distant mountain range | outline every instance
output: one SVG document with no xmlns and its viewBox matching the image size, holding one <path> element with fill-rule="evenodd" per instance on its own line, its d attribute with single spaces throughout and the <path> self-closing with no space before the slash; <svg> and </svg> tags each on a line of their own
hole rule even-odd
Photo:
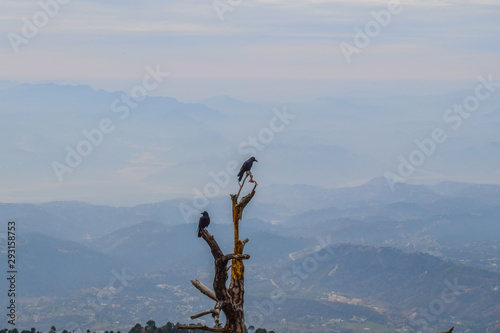
<svg viewBox="0 0 500 333">
<path fill-rule="evenodd" d="M 303 279 L 301 287 L 311 291 L 320 291 L 324 293 L 335 292 L 352 299 L 362 299 L 361 304 L 370 305 L 403 315 L 407 325 L 422 329 L 420 326 L 433 327 L 436 331 L 440 327 L 453 326 L 454 320 L 461 318 L 465 327 L 456 329 L 464 332 L 467 327 L 475 332 L 484 331 L 486 327 L 497 322 L 500 309 L 500 274 L 483 271 L 469 267 L 453 265 L 429 255 L 418 253 L 406 254 L 401 251 L 390 248 L 376 248 L 353 245 L 338 245 L 322 250 L 321 257 L 326 260 L 317 262 L 317 267 L 307 261 L 315 256 L 307 255 L 297 258 L 284 271 L 293 272 L 293 266 L 302 268 Z M 420 309 L 425 309 L 430 315 L 439 313 L 436 319 L 428 320 Z M 273 276 L 279 282 L 282 276 L 281 272 Z M 288 288 L 293 288 L 293 282 L 290 278 Z M 437 310 L 437 304 L 442 307 Z M 294 277 L 299 277 L 298 272 Z"/>
<path fill-rule="evenodd" d="M 298 236 L 313 236 L 319 233 L 336 230 L 340 227 L 346 232 L 359 237 L 375 237 L 378 242 L 394 238 L 405 239 L 404 234 L 416 236 L 417 231 L 426 235 L 435 231 L 444 241 L 447 232 L 451 243 L 463 244 L 467 241 L 498 241 L 498 217 L 500 213 L 500 186 L 445 182 L 434 186 L 414 185 L 398 183 L 393 193 L 383 178 L 377 178 L 363 185 L 333 189 L 304 185 L 279 185 L 259 187 L 256 197 L 250 204 L 246 212 L 248 218 L 268 222 L 260 225 L 276 224 L 283 228 L 284 233 L 294 233 Z M 194 208 L 190 199 L 173 199 L 162 202 L 125 207 L 99 206 L 81 202 L 54 202 L 42 204 L 0 204 L 0 220 L 17 219 L 21 231 L 43 233 L 65 239 L 86 243 L 124 228 L 148 221 L 173 226 L 188 223 L 197 223 L 198 216 L 193 216 L 186 220 L 179 209 L 183 205 Z M 211 212 L 212 223 L 229 223 L 230 209 L 230 200 L 224 195 L 212 199 L 205 209 Z M 365 225 L 365 229 L 349 231 L 349 224 Z M 382 234 L 376 232 L 377 228 L 391 230 Z M 451 229 L 440 229 L 450 223 L 455 226 Z M 304 225 L 315 226 L 302 231 Z"/>
<path fill-rule="evenodd" d="M 465 330 L 496 332 L 499 307 L 500 205 L 495 199 L 500 192 L 500 186 L 446 182 L 433 186 L 397 184 L 393 193 L 382 177 L 359 186 L 333 189 L 304 185 L 280 185 L 259 187 L 255 197 L 245 210 L 240 233 L 251 240 L 244 250 L 252 256 L 246 266 L 248 313 L 258 315 L 260 306 L 276 288 L 286 293 L 286 301 L 262 319 L 267 327 L 284 327 L 285 323 L 300 325 L 324 323 L 333 330 L 344 321 L 354 324 L 353 317 L 387 327 L 417 329 L 425 324 L 434 330 L 452 324 Z M 19 286 L 24 325 L 34 325 L 37 320 L 64 326 L 70 321 L 93 327 L 108 327 L 114 318 L 127 328 L 137 320 L 159 319 L 185 321 L 194 308 L 209 306 L 188 283 L 190 279 L 198 278 L 209 285 L 213 275 L 213 260 L 204 242 L 196 236 L 196 216 L 187 224 L 179 210 L 180 204 L 190 204 L 189 199 L 171 199 L 163 202 L 126 207 L 99 206 L 81 202 L 53 202 L 42 204 L 0 204 L 0 220 L 17 220 Z M 230 223 L 230 199 L 224 195 L 212 199 L 208 208 L 213 219 L 208 229 L 227 253 L 232 251 L 232 227 Z M 448 292 L 443 294 L 446 300 L 452 299 L 433 320 L 423 319 L 421 312 L 442 301 L 441 290 L 455 284 L 465 285 L 455 297 Z M 112 297 L 100 306 L 101 317 L 89 317 L 77 308 L 89 300 L 101 299 L 104 294 Z M 130 277 L 126 288 L 120 288 L 118 277 L 124 274 Z M 6 234 L 0 234 L 0 251 L 6 253 Z M 330 243 L 331 254 L 321 247 Z M 294 289 L 293 281 L 301 284 Z"/>
<path fill-rule="evenodd" d="M 22 236 L 17 247 L 18 259 L 17 269 L 19 278 L 18 285 L 19 291 L 18 295 L 22 297 L 37 297 L 46 296 L 66 297 L 82 289 L 105 285 L 113 275 L 112 270 L 120 271 L 124 264 L 115 258 L 103 254 L 76 243 L 38 234 L 29 233 Z"/>
<path fill-rule="evenodd" d="M 349 322 L 355 317 L 361 320 L 408 329 L 437 328 L 454 325 L 462 331 L 470 330 L 480 332 L 489 327 L 492 333 L 499 313 L 500 287 L 500 274 L 445 262 L 428 254 L 414 253 L 408 254 L 392 248 L 377 248 L 358 245 L 328 245 L 313 253 L 305 240 L 281 237 L 271 232 L 245 230 L 250 238 L 246 251 L 253 257 L 247 262 L 246 275 L 247 314 L 262 325 L 269 327 L 279 327 L 284 323 L 328 323 L 332 318 Z M 212 259 L 203 241 L 195 237 L 194 224 L 168 227 L 153 223 L 142 223 L 107 236 L 100 241 L 103 252 L 86 249 L 81 245 L 34 234 L 27 235 L 24 244 L 19 246 L 19 271 L 23 273 L 19 283 L 19 297 L 23 312 L 21 326 L 33 326 L 38 315 L 43 318 L 40 324 L 49 322 L 63 328 L 69 321 L 93 327 L 105 327 L 119 321 L 118 327 L 126 327 L 148 319 L 185 321 L 194 308 L 210 306 L 188 282 L 197 277 L 209 286 L 213 275 Z M 226 251 L 230 252 L 231 227 L 217 224 L 212 231 Z M 425 320 L 420 309 L 428 310 L 439 303 L 444 305 L 434 320 Z M 279 303 L 268 309 L 277 291 L 283 295 Z M 99 315 L 89 323 L 89 310 Z M 123 285 L 120 277 L 126 277 Z"/>
</svg>

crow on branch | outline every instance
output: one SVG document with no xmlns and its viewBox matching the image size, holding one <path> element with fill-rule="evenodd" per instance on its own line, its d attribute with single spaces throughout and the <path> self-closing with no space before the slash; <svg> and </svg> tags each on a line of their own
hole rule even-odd
<svg viewBox="0 0 500 333">
<path fill-rule="evenodd" d="M 198 237 L 201 237 L 201 230 L 204 229 L 209 226 L 210 222 L 210 218 L 207 212 L 205 211 L 201 213 L 202 215 L 199 220 L 198 231 Z"/>
<path fill-rule="evenodd" d="M 252 168 L 253 162 L 259 162 L 254 158 L 256 157 L 252 157 L 245 161 L 242 165 L 238 174 L 238 182 L 241 182 L 242 178 L 245 173 L 249 173 L 251 168 Z M 251 173 L 250 174 L 250 182 L 254 182 Z"/>
</svg>

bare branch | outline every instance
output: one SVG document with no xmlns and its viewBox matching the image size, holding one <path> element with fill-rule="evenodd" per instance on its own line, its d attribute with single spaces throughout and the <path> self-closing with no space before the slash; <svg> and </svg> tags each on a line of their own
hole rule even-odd
<svg viewBox="0 0 500 333">
<path fill-rule="evenodd" d="M 253 197 L 255 193 L 255 190 L 257 186 L 257 184 L 255 184 L 254 187 L 251 192 L 242 198 L 238 204 L 238 208 L 242 211 L 244 207 L 248 204 Z"/>
<path fill-rule="evenodd" d="M 202 330 L 214 332 L 225 332 L 226 330 L 226 328 L 212 328 L 202 325 L 177 325 L 177 329 L 190 330 Z"/>
<path fill-rule="evenodd" d="M 233 203 L 233 221 L 239 221 L 243 218 L 242 217 L 243 210 L 253 197 L 255 193 L 255 190 L 257 186 L 257 182 L 251 192 L 242 198 L 238 204 L 237 200 L 237 196 L 233 195 L 231 195 L 231 196 Z"/>
<path fill-rule="evenodd" d="M 223 253 L 213 235 L 210 234 L 206 229 L 202 229 L 201 231 L 201 235 L 203 238 L 207 243 L 211 249 L 212 254 L 214 258 L 214 259 L 218 259 L 222 257 Z"/>
<path fill-rule="evenodd" d="M 196 279 L 195 281 L 191 280 L 191 283 L 202 293 L 216 302 L 218 301 L 216 297 L 216 296 L 215 292 L 210 289 L 198 280 Z"/>
<path fill-rule="evenodd" d="M 248 173 L 245 173 L 245 178 L 244 178 L 242 183 L 238 185 L 240 185 L 240 186 L 239 190 L 236 196 L 235 197 L 236 201 L 237 200 L 240 194 L 243 187 L 248 176 Z"/>
<path fill-rule="evenodd" d="M 193 315 L 190 317 L 192 320 L 206 315 L 209 314 L 218 314 L 220 310 L 212 308 L 212 309 L 207 310 L 197 314 Z"/>
<path fill-rule="evenodd" d="M 440 332 L 438 333 L 451 333 L 453 331 L 454 327 L 451 327 L 450 329 L 446 331 Z"/>
<path fill-rule="evenodd" d="M 246 254 L 226 254 L 222 259 L 222 260 L 228 262 L 226 261 L 233 260 L 245 260 L 250 258 L 250 255 Z"/>
</svg>

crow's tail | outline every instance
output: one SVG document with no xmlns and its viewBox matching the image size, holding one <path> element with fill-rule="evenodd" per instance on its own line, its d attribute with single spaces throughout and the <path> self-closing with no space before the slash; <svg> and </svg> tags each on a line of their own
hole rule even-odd
<svg viewBox="0 0 500 333">
<path fill-rule="evenodd" d="M 201 229 L 199 226 L 198 231 L 198 237 L 201 237 Z"/>
</svg>

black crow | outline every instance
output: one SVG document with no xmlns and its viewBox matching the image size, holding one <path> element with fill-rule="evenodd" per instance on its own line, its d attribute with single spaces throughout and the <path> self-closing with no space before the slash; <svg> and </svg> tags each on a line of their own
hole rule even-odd
<svg viewBox="0 0 500 333">
<path fill-rule="evenodd" d="M 198 237 L 201 237 L 201 230 L 209 226 L 210 222 L 210 218 L 207 212 L 205 211 L 201 213 L 202 215 L 199 220 L 198 233 Z"/>
<path fill-rule="evenodd" d="M 243 163 L 243 164 L 238 174 L 238 180 L 240 183 L 242 179 L 244 174 L 250 170 L 254 161 L 257 162 L 259 162 L 254 158 L 256 157 L 252 157 Z"/>
</svg>

